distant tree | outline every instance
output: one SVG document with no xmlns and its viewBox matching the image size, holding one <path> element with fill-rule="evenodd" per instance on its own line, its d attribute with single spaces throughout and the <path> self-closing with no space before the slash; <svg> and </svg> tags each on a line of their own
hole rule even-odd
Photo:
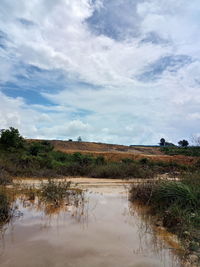
<svg viewBox="0 0 200 267">
<path fill-rule="evenodd" d="M 183 139 L 184 140 L 181 140 L 178 142 L 179 146 L 183 147 L 187 147 L 189 144 L 189 142 L 188 141 Z"/>
<path fill-rule="evenodd" d="M 161 146 L 165 146 L 165 142 L 166 142 L 164 138 L 161 138 L 160 141 L 159 145 Z"/>
<path fill-rule="evenodd" d="M 78 142 L 82 142 L 82 139 L 80 135 L 77 139 Z"/>
<path fill-rule="evenodd" d="M 12 127 L 8 128 L 10 129 L 5 129 L 1 130 L 0 143 L 3 147 L 7 149 L 8 148 L 22 148 L 24 144 L 24 140 L 22 136 L 20 134 L 18 130 Z"/>
<path fill-rule="evenodd" d="M 68 139 L 68 142 L 72 142 L 73 140 L 72 139 Z"/>
</svg>

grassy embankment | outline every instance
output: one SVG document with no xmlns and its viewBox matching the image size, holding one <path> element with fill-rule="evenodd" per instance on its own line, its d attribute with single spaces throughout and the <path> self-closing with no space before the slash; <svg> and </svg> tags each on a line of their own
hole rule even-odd
<svg viewBox="0 0 200 267">
<path fill-rule="evenodd" d="M 130 197 L 131 201 L 137 201 L 150 207 L 150 213 L 156 217 L 162 226 L 166 227 L 170 231 L 178 235 L 187 251 L 200 260 L 200 189 L 200 172 L 196 171 L 196 172 L 184 174 L 180 181 L 163 181 L 151 182 L 133 186 L 130 192 Z"/>
<path fill-rule="evenodd" d="M 134 160 L 127 158 L 122 159 L 121 162 L 114 162 L 106 160 L 103 156 L 96 156 L 78 153 L 69 154 L 59 151 L 55 151 L 52 145 L 48 141 L 34 142 L 26 142 L 25 140 L 23 146 L 19 148 L 12 148 L 6 149 L 2 146 L 0 146 L 0 170 L 3 171 L 12 176 L 37 177 L 75 176 L 81 176 L 99 178 L 152 178 L 157 174 L 178 172 L 193 168 L 194 167 L 179 164 L 175 162 L 153 161 L 142 157 L 140 160 Z"/>
</svg>

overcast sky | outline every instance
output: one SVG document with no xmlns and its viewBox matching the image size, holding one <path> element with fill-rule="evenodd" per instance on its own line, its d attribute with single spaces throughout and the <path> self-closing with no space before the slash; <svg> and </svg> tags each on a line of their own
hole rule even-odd
<svg viewBox="0 0 200 267">
<path fill-rule="evenodd" d="M 18 128 L 24 136 L 34 138 L 59 139 L 76 139 L 80 135 L 83 140 L 125 144 L 157 144 L 161 137 L 176 143 L 181 139 L 185 138 L 190 141 L 191 135 L 200 134 L 199 124 L 200 120 L 200 4 L 199 0 L 88 0 L 1 0 L 0 9 L 0 129 L 12 126 Z"/>
</svg>

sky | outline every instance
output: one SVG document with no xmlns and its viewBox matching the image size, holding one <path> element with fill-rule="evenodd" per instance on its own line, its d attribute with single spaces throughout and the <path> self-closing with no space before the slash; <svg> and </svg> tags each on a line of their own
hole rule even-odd
<svg viewBox="0 0 200 267">
<path fill-rule="evenodd" d="M 17 128 L 23 136 L 28 138 L 76 140 L 79 135 L 85 141 L 89 141 L 124 144 L 156 145 L 162 137 L 175 144 L 182 139 L 190 140 L 193 135 L 200 135 L 200 6 L 199 0 L 189 1 L 185 0 L 35 0 L 1 0 L 0 9 L 0 130 L 11 126 Z"/>
</svg>

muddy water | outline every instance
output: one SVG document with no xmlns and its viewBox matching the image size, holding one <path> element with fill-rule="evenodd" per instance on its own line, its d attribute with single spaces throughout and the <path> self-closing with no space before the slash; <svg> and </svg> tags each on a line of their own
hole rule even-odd
<svg viewBox="0 0 200 267">
<path fill-rule="evenodd" d="M 21 196 L 16 199 L 16 203 L 20 212 L 18 217 L 5 226 L 1 237 L 0 256 L 0 267 L 49 267 L 53 266 L 58 267 L 101 267 L 134 267 L 143 267 L 181 266 L 177 254 L 177 250 L 151 227 L 143 217 L 139 211 L 138 207 L 134 206 L 128 202 L 127 193 L 127 183 L 125 186 L 119 181 L 116 183 L 101 180 L 89 182 L 79 180 L 80 186 L 87 190 L 83 202 L 76 206 L 63 206 L 56 210 L 49 208 L 38 202 L 37 198 L 33 201 L 26 200 Z"/>
</svg>

